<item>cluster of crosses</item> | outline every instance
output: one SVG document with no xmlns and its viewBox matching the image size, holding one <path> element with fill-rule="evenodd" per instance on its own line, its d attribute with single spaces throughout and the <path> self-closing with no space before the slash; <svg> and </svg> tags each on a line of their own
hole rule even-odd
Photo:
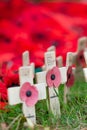
<svg viewBox="0 0 87 130">
<path fill-rule="evenodd" d="M 61 56 L 57 57 L 56 58 L 55 47 L 53 46 L 49 47 L 45 53 L 44 56 L 44 60 L 45 64 L 42 67 L 43 71 L 35 73 L 35 67 L 34 63 L 30 63 L 29 54 L 29 52 L 27 51 L 23 53 L 23 59 L 22 57 L 23 63 L 23 67 L 22 65 L 19 69 L 19 72 L 20 86 L 8 88 L 8 100 L 10 105 L 15 105 L 21 103 L 22 103 L 22 107 L 23 113 L 27 121 L 27 124 L 31 127 L 33 128 L 36 123 L 36 116 L 35 109 L 35 105 L 39 100 L 48 99 L 47 106 L 48 106 L 48 110 L 52 112 L 54 115 L 55 116 L 61 116 L 60 105 L 59 99 L 58 96 L 58 88 L 60 84 L 64 84 L 64 103 L 67 103 L 67 95 L 69 94 L 70 88 L 74 84 L 75 74 L 78 68 L 82 69 L 84 76 L 86 82 L 87 80 L 87 67 L 86 69 L 87 53 L 86 47 L 87 43 L 87 38 L 85 37 L 81 38 L 80 38 L 78 43 L 77 52 L 68 52 L 67 54 L 66 61 L 66 65 L 64 68 L 62 58 Z M 34 84 L 34 79 L 36 79 L 36 84 Z M 74 63 L 76 66 L 77 67 L 72 67 L 73 65 Z M 82 65 L 84 65 L 84 69 L 83 67 Z M 47 89 L 47 93 L 46 91 Z"/>
</svg>

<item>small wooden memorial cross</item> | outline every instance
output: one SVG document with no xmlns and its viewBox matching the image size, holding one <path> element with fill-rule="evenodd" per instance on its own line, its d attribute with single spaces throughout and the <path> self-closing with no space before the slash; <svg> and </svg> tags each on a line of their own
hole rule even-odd
<svg viewBox="0 0 87 130">
<path fill-rule="evenodd" d="M 74 80 L 74 77 L 71 78 L 73 79 L 70 79 L 72 75 L 71 73 L 74 73 L 72 72 L 75 70 L 71 70 L 73 71 L 69 72 L 69 74 L 67 74 L 67 83 L 65 83 L 64 88 L 64 102 L 66 105 L 67 101 L 68 95 L 70 91 L 70 88 L 68 88 L 72 86 L 70 86 L 73 82 L 74 84 L 74 81 L 70 83 L 70 81 L 68 83 L 68 79 L 69 80 Z M 71 52 L 69 52 L 67 53 L 66 62 L 66 68 L 68 72 L 69 67 L 72 67 L 74 60 L 74 56 L 75 54 Z M 69 85 L 69 86 L 68 87 L 68 85 Z"/>
<path fill-rule="evenodd" d="M 46 99 L 46 88 L 44 83 L 36 84 L 33 83 L 33 74 L 32 67 L 31 65 L 29 66 L 24 66 L 19 68 L 19 73 L 20 83 L 20 87 L 16 87 L 8 88 L 8 100 L 10 105 L 15 105 L 20 103 L 24 104 L 22 105 L 23 113 L 26 119 L 29 126 L 33 128 L 36 123 L 35 105 L 36 104 L 38 100 Z M 25 65 L 27 63 L 26 61 Z"/>
<path fill-rule="evenodd" d="M 76 81 L 78 78 L 82 80 L 85 78 L 86 81 L 87 79 L 87 75 L 86 77 L 87 71 L 87 70 L 85 67 L 83 70 L 79 62 L 77 61 L 80 60 L 81 60 L 85 62 L 87 58 L 86 54 L 87 54 L 85 50 L 87 45 L 87 37 L 81 37 L 83 38 L 79 38 L 78 43 L 77 52 L 73 53 L 71 52 L 67 53 L 66 66 L 68 71 L 68 67 L 74 65 L 76 65 L 76 68 L 73 69 L 74 73 L 74 77 Z M 70 92 L 70 88 L 65 84 L 64 91 L 64 103 L 67 103 L 67 99 Z M 84 53 L 80 54 L 81 51 L 84 51 Z"/>
<path fill-rule="evenodd" d="M 55 51 L 48 51 L 50 52 L 46 52 L 45 55 L 45 61 L 46 71 L 41 71 L 43 72 L 36 73 L 36 78 L 38 83 L 45 83 L 48 88 L 49 93 L 50 107 L 49 107 L 54 115 L 56 116 L 61 115 L 60 110 L 60 106 L 59 99 L 57 93 L 58 95 L 58 88 L 55 88 L 59 86 L 54 87 L 55 82 L 53 85 L 52 83 L 52 86 L 48 86 L 48 83 L 47 85 L 47 80 L 49 80 L 49 78 L 46 78 L 50 76 L 49 75 L 53 78 L 56 76 L 56 74 L 55 74 L 56 72 L 54 72 L 55 76 L 53 75 L 54 76 L 50 75 L 49 71 L 50 72 L 52 73 L 53 68 L 55 71 L 55 67 L 56 69 L 59 67 L 56 67 L 56 60 Z M 58 85 L 61 83 L 65 83 L 66 81 L 66 69 L 67 68 L 63 67 L 58 69 L 58 74 L 60 75 L 57 75 L 57 83 L 58 82 L 59 84 Z M 50 79 L 50 81 L 51 83 L 52 79 Z"/>
</svg>

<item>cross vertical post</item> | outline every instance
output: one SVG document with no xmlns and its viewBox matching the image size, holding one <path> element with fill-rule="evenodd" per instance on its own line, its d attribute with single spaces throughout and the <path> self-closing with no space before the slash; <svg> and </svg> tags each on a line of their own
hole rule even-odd
<svg viewBox="0 0 87 130">
<path fill-rule="evenodd" d="M 68 67 L 73 65 L 74 59 L 74 53 L 70 52 L 67 53 L 66 62 L 66 67 L 68 71 Z M 71 88 L 67 87 L 66 83 L 64 86 L 64 102 L 66 105 L 67 101 L 67 97 L 70 91 L 70 89 Z"/>
</svg>

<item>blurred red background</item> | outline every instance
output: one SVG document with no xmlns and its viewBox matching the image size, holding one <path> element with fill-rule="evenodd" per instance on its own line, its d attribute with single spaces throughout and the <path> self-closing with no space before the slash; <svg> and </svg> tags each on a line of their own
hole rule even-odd
<svg viewBox="0 0 87 130">
<path fill-rule="evenodd" d="M 71 3 L 67 1 L 65 3 L 64 1 L 60 2 L 50 2 L 38 0 L 34 1 L 22 0 L 4 0 L 0 1 L 0 91 L 1 99 L 2 101 L 7 100 L 7 95 L 6 90 L 7 88 L 12 86 L 19 85 L 18 74 L 18 69 L 21 64 L 22 66 L 21 60 L 22 62 L 22 54 L 25 50 L 29 50 L 30 54 L 30 59 L 32 63 L 32 60 L 35 64 L 36 68 L 42 66 L 44 62 L 44 53 L 47 49 L 49 46 L 54 45 L 56 48 L 56 54 L 57 56 L 62 55 L 65 63 L 66 55 L 66 53 L 70 51 L 74 52 L 76 51 L 78 38 L 82 37 L 83 36 L 87 36 L 87 4 L 82 1 L 77 0 L 77 4 L 73 0 Z"/>
</svg>

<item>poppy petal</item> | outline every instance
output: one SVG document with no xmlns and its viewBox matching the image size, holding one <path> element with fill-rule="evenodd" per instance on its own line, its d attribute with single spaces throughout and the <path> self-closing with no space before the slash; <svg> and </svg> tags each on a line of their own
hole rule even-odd
<svg viewBox="0 0 87 130">
<path fill-rule="evenodd" d="M 27 82 L 23 84 L 20 90 L 20 97 L 22 101 L 26 101 L 26 97 L 27 99 L 26 95 L 26 91 L 29 90 L 30 84 Z"/>
<path fill-rule="evenodd" d="M 78 64 L 82 66 L 82 67 L 86 67 L 86 61 L 85 63 L 84 53 L 83 55 L 84 51 L 82 50 L 78 53 L 77 58 L 77 60 Z"/>
<path fill-rule="evenodd" d="M 69 80 L 66 82 L 66 86 L 68 87 L 72 87 L 74 83 L 74 79 L 75 81 L 74 76 L 75 75 L 71 75 Z"/>
<path fill-rule="evenodd" d="M 57 87 L 60 85 L 61 79 L 61 75 L 59 70 L 58 67 L 53 67 L 52 69 L 47 72 L 46 78 L 47 84 L 49 87 L 54 87 L 52 86 Z"/>
<path fill-rule="evenodd" d="M 69 66 L 68 70 L 67 71 L 67 79 L 66 86 L 68 87 L 72 87 L 74 83 L 75 80 L 74 75 L 72 70 L 72 66 Z"/>
<path fill-rule="evenodd" d="M 22 101 L 25 101 L 26 105 L 31 107 L 32 106 L 33 106 L 37 103 L 38 99 L 38 90 L 35 88 L 37 87 L 31 86 L 29 82 L 27 82 L 23 84 L 20 90 L 20 97 Z"/>
<path fill-rule="evenodd" d="M 47 74 L 46 75 L 46 81 L 48 86 L 51 87 L 53 86 L 53 81 L 52 83 L 51 77 L 52 73 L 51 70 L 48 70 Z"/>
<path fill-rule="evenodd" d="M 59 67 L 54 67 L 53 70 L 52 70 L 55 75 L 55 80 L 53 81 L 54 87 L 58 87 L 60 85 L 61 81 L 61 74 L 59 69 L 57 68 Z"/>
<path fill-rule="evenodd" d="M 32 106 L 33 106 L 37 103 L 38 99 L 38 90 L 35 88 L 37 87 L 31 86 L 31 90 L 32 94 L 31 97 L 27 98 L 26 101 L 26 105 L 31 107 Z"/>
</svg>

